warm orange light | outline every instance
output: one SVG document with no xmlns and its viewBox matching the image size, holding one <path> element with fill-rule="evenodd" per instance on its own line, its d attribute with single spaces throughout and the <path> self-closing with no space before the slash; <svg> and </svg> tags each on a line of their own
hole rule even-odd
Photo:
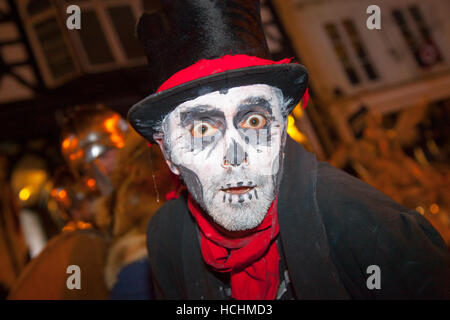
<svg viewBox="0 0 450 320">
<path fill-rule="evenodd" d="M 111 135 L 111 140 L 116 146 L 116 147 L 120 149 L 121 148 L 124 146 L 124 142 L 122 136 L 114 133 L 114 134 Z"/>
<path fill-rule="evenodd" d="M 88 229 L 92 228 L 92 224 L 88 223 L 89 222 L 77 221 L 77 228 L 80 229 Z"/>
<path fill-rule="evenodd" d="M 292 112 L 295 118 L 299 119 L 303 117 L 304 113 L 302 108 L 302 104 L 300 101 L 293 110 Z"/>
<path fill-rule="evenodd" d="M 58 196 L 61 200 L 62 199 L 66 198 L 67 194 L 67 192 L 63 189 L 58 192 Z"/>
<path fill-rule="evenodd" d="M 421 214 L 422 215 L 424 215 L 425 212 L 423 207 L 419 206 L 415 209 L 415 210 Z"/>
<path fill-rule="evenodd" d="M 20 200 L 25 201 L 29 199 L 31 195 L 30 190 L 28 188 L 24 188 L 20 190 L 19 195 Z"/>
<path fill-rule="evenodd" d="M 122 140 L 120 136 L 116 134 L 112 134 L 111 136 L 111 140 L 116 143 Z"/>
<path fill-rule="evenodd" d="M 120 116 L 116 115 L 115 115 L 108 118 L 104 121 L 104 126 L 106 130 L 106 131 L 110 133 L 110 138 L 111 140 L 118 149 L 123 148 L 125 144 L 123 138 L 117 125 L 120 120 Z"/>
<path fill-rule="evenodd" d="M 76 153 L 72 153 L 69 157 L 72 161 L 76 160 L 82 157 L 84 153 L 83 150 L 79 149 Z"/>
<path fill-rule="evenodd" d="M 303 143 L 307 141 L 307 139 L 305 135 L 301 132 L 298 129 L 295 125 L 295 120 L 293 116 L 289 115 L 288 120 L 288 125 L 287 132 L 288 134 L 291 138 L 299 143 Z"/>
<path fill-rule="evenodd" d="M 104 122 L 105 129 L 109 132 L 112 132 L 116 130 L 116 125 L 120 119 L 119 116 L 115 115 L 106 119 Z"/>
<path fill-rule="evenodd" d="M 66 231 L 64 232 L 70 231 L 68 232 L 72 231 L 85 229 L 89 229 L 93 227 L 91 223 L 80 221 L 70 221 L 63 227 L 62 231 Z"/>
<path fill-rule="evenodd" d="M 432 214 L 436 214 L 438 213 L 440 209 L 438 205 L 434 203 L 430 206 L 430 211 Z"/>
<path fill-rule="evenodd" d="M 94 188 L 96 184 L 96 181 L 92 178 L 91 178 L 87 180 L 87 186 L 90 188 Z"/>
<path fill-rule="evenodd" d="M 77 146 L 78 142 L 78 139 L 75 137 L 71 136 L 66 138 L 65 138 L 62 143 L 62 146 L 63 150 L 72 149 L 73 149 Z"/>
<path fill-rule="evenodd" d="M 64 226 L 62 230 L 63 232 L 74 231 L 76 229 L 74 224 L 70 222 L 68 224 Z"/>
<path fill-rule="evenodd" d="M 116 143 L 116 147 L 120 149 L 124 147 L 125 145 L 123 141 Z"/>
<path fill-rule="evenodd" d="M 69 148 L 70 144 L 70 142 L 69 138 L 67 138 L 63 140 L 62 145 L 63 149 L 65 149 Z"/>
</svg>

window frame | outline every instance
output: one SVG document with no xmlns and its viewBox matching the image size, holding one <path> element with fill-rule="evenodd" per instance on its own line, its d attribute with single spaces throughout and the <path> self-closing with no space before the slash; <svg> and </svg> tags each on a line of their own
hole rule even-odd
<svg viewBox="0 0 450 320">
<path fill-rule="evenodd" d="M 33 15 L 29 14 L 27 9 L 28 5 L 31 0 L 18 1 L 18 10 L 21 17 L 22 23 L 26 33 L 42 76 L 47 87 L 52 88 L 56 87 L 80 75 L 81 69 L 77 58 L 74 52 L 73 47 L 67 33 L 65 31 L 66 26 L 62 24 L 59 11 L 56 3 L 52 0 L 48 0 L 52 6 Z M 55 77 L 52 72 L 48 63 L 48 61 L 43 49 L 42 44 L 38 37 L 36 30 L 36 25 L 50 18 L 54 18 L 59 27 L 63 41 L 71 58 L 74 65 L 74 71 L 59 77 Z"/>
<path fill-rule="evenodd" d="M 89 60 L 82 40 L 80 36 L 77 32 L 69 32 L 69 36 L 75 45 L 75 49 L 81 61 L 84 71 L 92 73 L 103 72 L 125 67 L 132 67 L 144 64 L 146 63 L 145 55 L 137 58 L 128 59 L 125 50 L 115 29 L 114 24 L 107 10 L 112 7 L 125 6 L 130 7 L 134 17 L 138 20 L 143 11 L 143 4 L 141 0 L 110 0 L 106 1 L 98 0 L 79 1 L 75 0 L 69 1 L 59 0 L 61 10 L 64 16 L 68 5 L 78 5 L 81 10 L 81 28 L 83 28 L 83 12 L 88 10 L 93 11 L 96 15 L 103 32 L 105 35 L 107 44 L 113 57 L 113 61 L 101 64 L 92 64 Z"/>
</svg>

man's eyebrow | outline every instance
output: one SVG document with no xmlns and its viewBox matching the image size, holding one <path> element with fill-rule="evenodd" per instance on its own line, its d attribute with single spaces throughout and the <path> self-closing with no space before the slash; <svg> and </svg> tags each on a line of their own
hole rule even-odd
<svg viewBox="0 0 450 320">
<path fill-rule="evenodd" d="M 270 115 L 272 115 L 272 106 L 270 102 L 265 97 L 261 96 L 253 96 L 245 99 L 241 101 L 240 105 L 238 107 L 238 111 L 236 115 L 237 116 L 244 114 L 253 109 L 257 108 L 262 109 L 259 111 L 264 111 L 268 113 Z"/>
<path fill-rule="evenodd" d="M 186 125 L 193 120 L 195 120 L 201 118 L 225 118 L 224 112 L 219 109 L 210 105 L 197 105 L 195 106 L 190 108 L 184 111 L 180 111 L 180 118 L 182 126 Z"/>
<path fill-rule="evenodd" d="M 272 99 L 267 99 L 266 97 L 262 96 L 250 96 L 252 97 L 248 97 L 241 101 L 240 105 L 249 105 L 247 104 L 254 105 L 259 105 L 259 104 L 263 105 L 268 104 L 270 105 L 270 100 Z"/>
</svg>

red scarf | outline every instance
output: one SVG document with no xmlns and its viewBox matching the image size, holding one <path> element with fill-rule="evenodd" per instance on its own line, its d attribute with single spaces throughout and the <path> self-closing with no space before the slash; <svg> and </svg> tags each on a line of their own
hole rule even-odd
<svg viewBox="0 0 450 320">
<path fill-rule="evenodd" d="M 279 232 L 277 212 L 277 199 L 275 199 L 262 223 L 255 229 L 253 233 L 242 238 L 233 239 L 225 236 L 210 222 L 206 218 L 202 210 L 189 193 L 188 198 L 188 206 L 191 213 L 196 220 L 201 232 L 201 250 L 205 262 L 219 272 L 229 272 L 231 277 L 231 284 L 232 298 L 240 300 L 266 300 L 275 299 L 278 290 L 279 282 L 279 262 L 280 258 L 275 239 Z"/>
</svg>

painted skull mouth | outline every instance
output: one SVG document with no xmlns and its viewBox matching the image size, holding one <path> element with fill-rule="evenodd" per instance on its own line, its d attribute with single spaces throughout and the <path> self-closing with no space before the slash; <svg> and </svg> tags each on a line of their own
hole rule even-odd
<svg viewBox="0 0 450 320">
<path fill-rule="evenodd" d="M 231 184 L 226 184 L 226 186 L 222 186 L 220 190 L 226 193 L 230 194 L 241 195 L 246 193 L 252 190 L 257 186 L 252 183 L 250 181 L 244 185 L 244 182 L 239 182 L 233 185 Z"/>
<path fill-rule="evenodd" d="M 221 189 L 222 191 L 226 193 L 239 195 L 240 194 L 244 194 L 250 191 L 255 188 L 254 186 L 250 186 L 248 187 L 234 187 Z"/>
</svg>

